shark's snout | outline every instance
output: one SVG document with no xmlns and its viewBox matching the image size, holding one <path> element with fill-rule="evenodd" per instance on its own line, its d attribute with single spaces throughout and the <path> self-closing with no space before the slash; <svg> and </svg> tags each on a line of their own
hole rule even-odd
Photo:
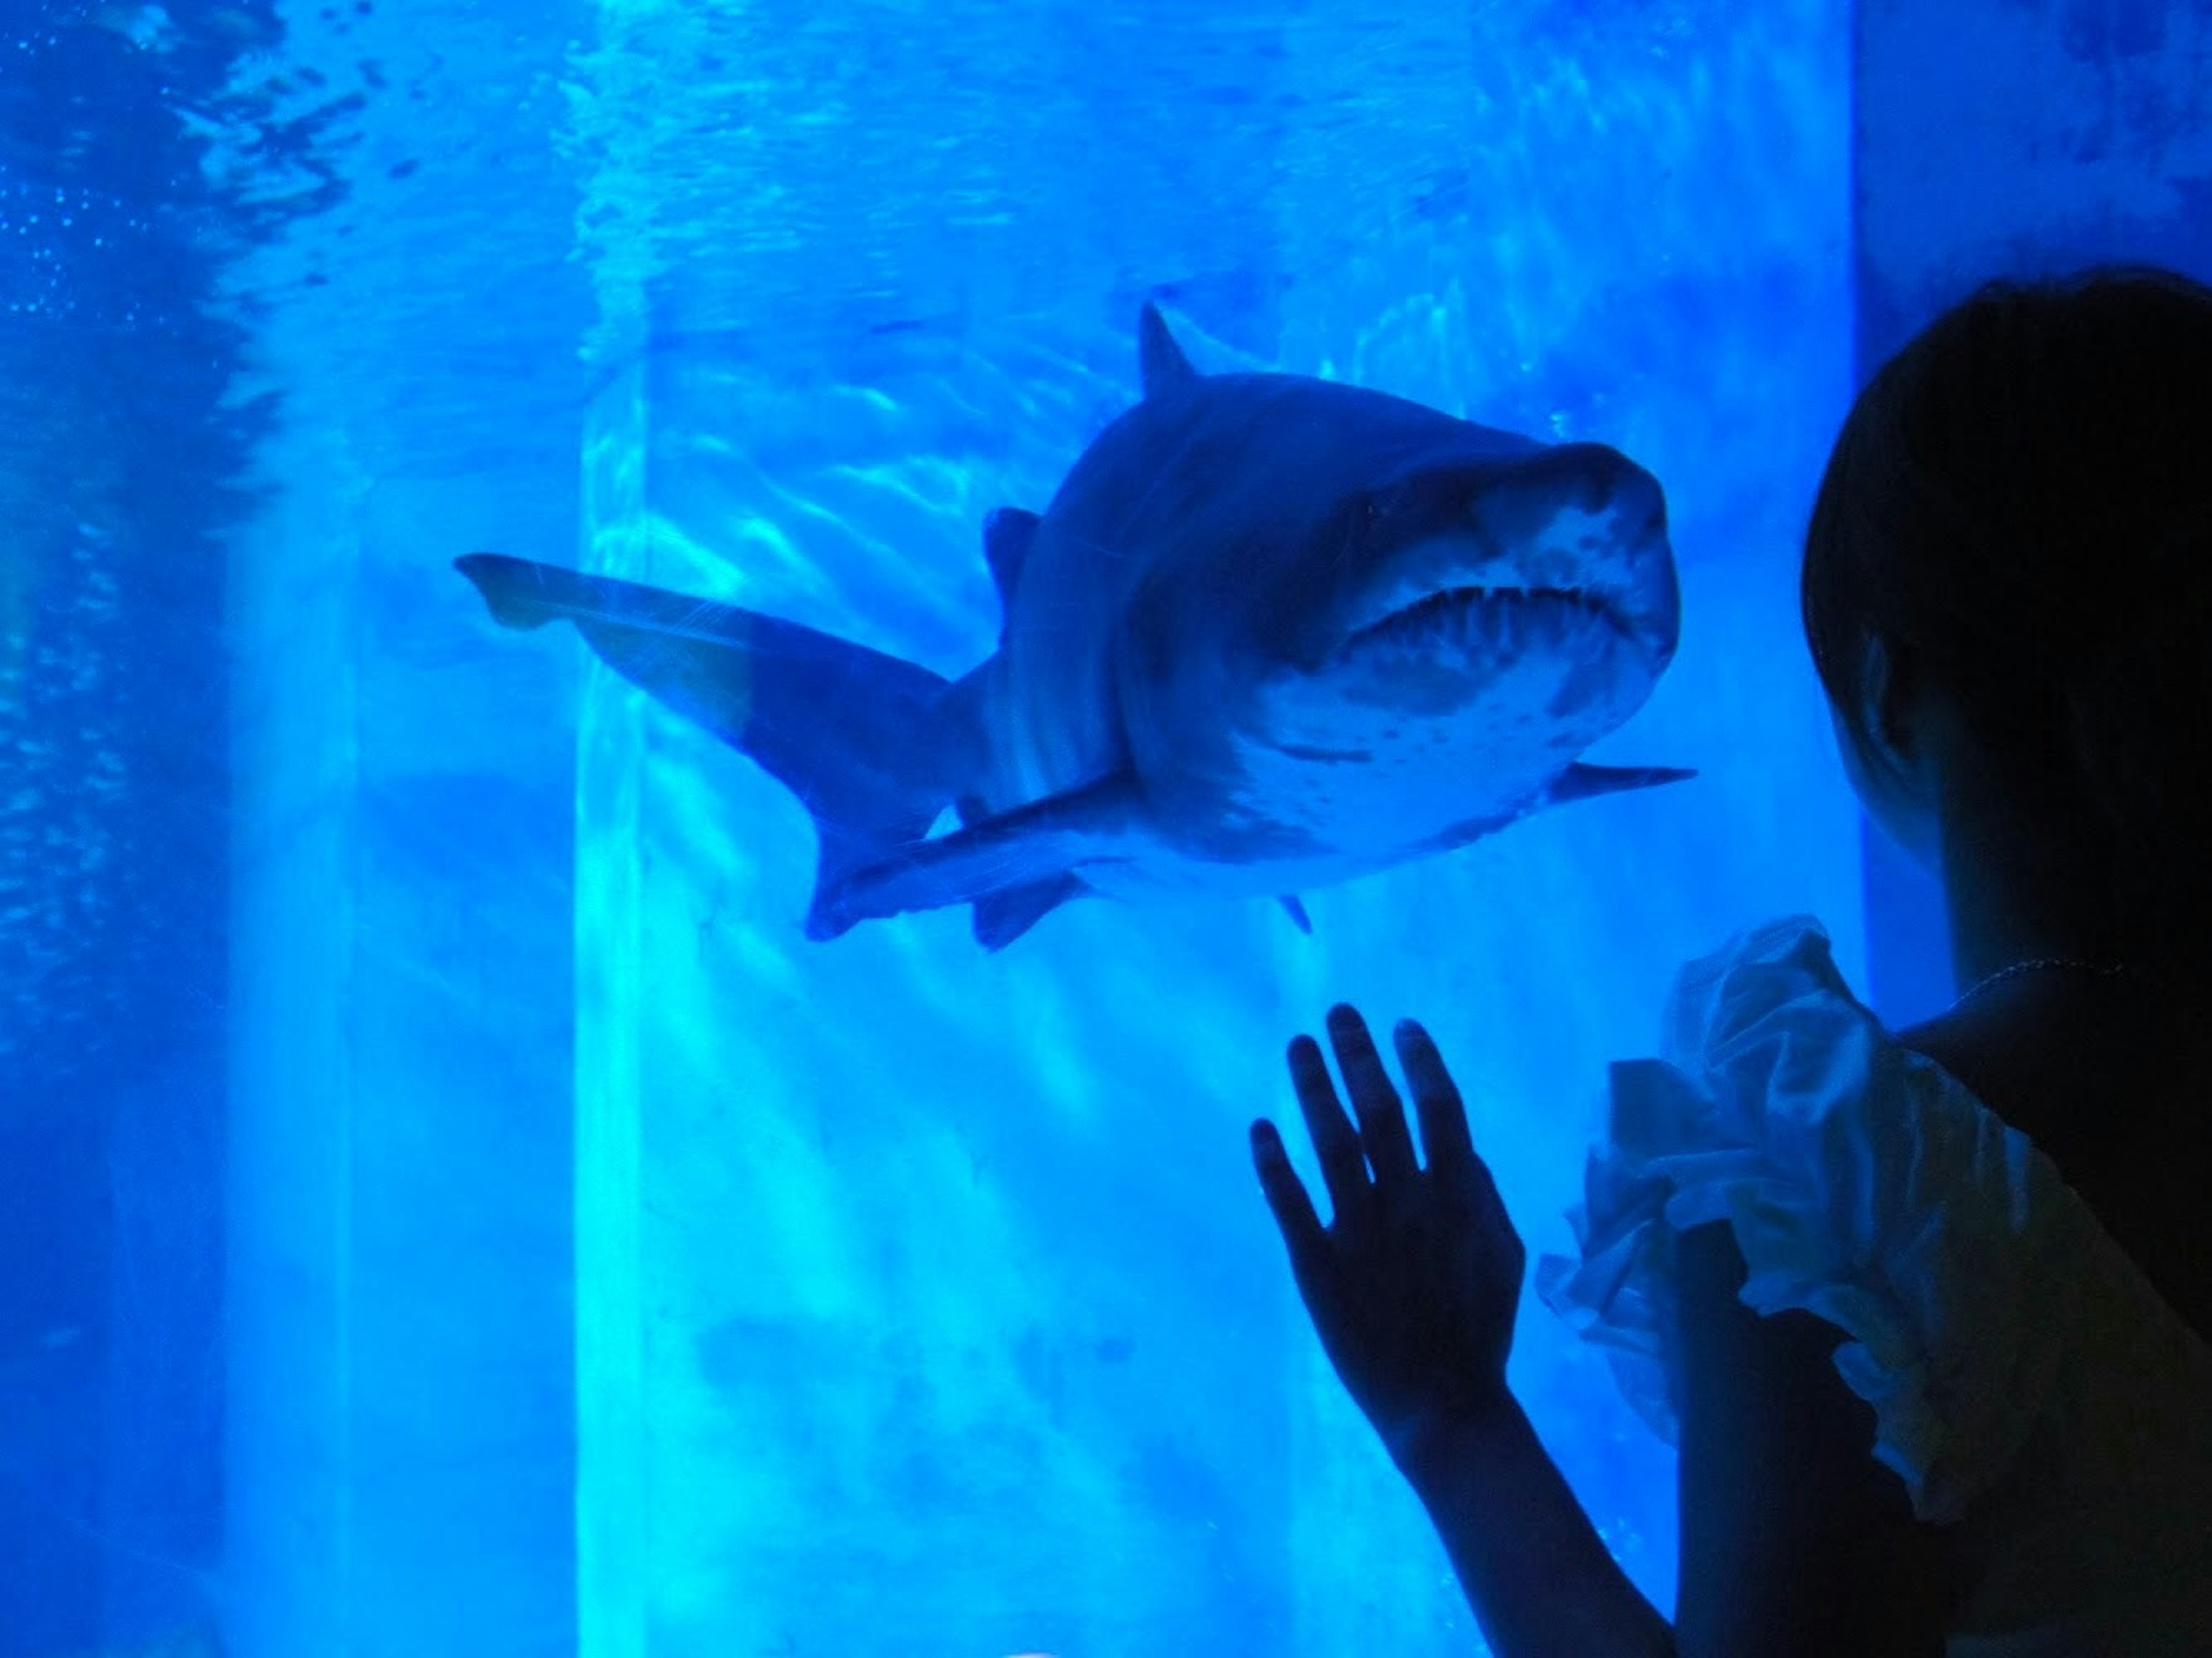
<svg viewBox="0 0 2212 1658">
<path fill-rule="evenodd" d="M 1668 541 L 1663 494 L 1650 473 L 1601 446 L 1569 446 L 1506 465 L 1470 469 L 1428 485 L 1419 509 L 1398 502 L 1376 514 L 1364 564 L 1371 580 L 1350 610 L 1334 654 L 1339 662 L 1412 650 L 1474 653 L 1492 667 L 1504 666 L 1528 652 L 1628 659 L 1655 677 L 1672 657 L 1679 629 L 1679 599 Z"/>
</svg>

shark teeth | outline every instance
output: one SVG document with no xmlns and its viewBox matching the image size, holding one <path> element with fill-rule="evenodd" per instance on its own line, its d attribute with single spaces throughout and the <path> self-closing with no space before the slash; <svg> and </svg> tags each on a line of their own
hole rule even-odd
<svg viewBox="0 0 2212 1658">
<path fill-rule="evenodd" d="M 1580 589 L 1464 586 L 1440 590 L 1353 633 L 1345 641 L 1344 651 L 1357 652 L 1377 646 L 1416 649 L 1446 645 L 1510 652 L 1598 623 L 1626 630 L 1615 610 L 1596 595 Z"/>
</svg>

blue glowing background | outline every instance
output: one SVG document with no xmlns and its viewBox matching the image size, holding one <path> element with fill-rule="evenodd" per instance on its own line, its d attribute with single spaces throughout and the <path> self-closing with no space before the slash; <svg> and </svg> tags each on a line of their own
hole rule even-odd
<svg viewBox="0 0 2212 1658">
<path fill-rule="evenodd" d="M 1281 1047 L 1339 998 L 1431 1024 L 1532 1254 L 1564 1249 L 1607 1060 L 1648 1050 L 1675 965 L 1756 919 L 1811 909 L 1886 1008 L 1916 1012 L 1943 980 L 1925 891 L 1863 841 L 1796 628 L 1796 541 L 1826 445 L 1866 360 L 1993 265 L 2118 252 L 2202 264 L 2203 9 L 2111 0 L 1600 0 L 1273 6 L 878 0 L 16 0 L 0 34 L 0 1654 L 715 1656 L 1448 1653 L 1481 1649 L 1441 1553 L 1308 1334 L 1245 1159 L 1245 1121 L 1288 1106 Z M 499 634 L 449 562 L 483 547 L 735 600 L 957 675 L 993 648 L 1000 616 L 978 537 L 993 507 L 1041 507 L 1082 446 L 1136 395 L 1135 313 L 1155 298 L 1201 369 L 1258 366 L 1338 378 L 1538 436 L 1615 444 L 1666 483 L 1685 601 L 1680 655 L 1649 707 L 1591 759 L 1698 767 L 1696 783 L 1547 813 L 1455 856 L 1309 895 L 1310 938 L 1269 904 L 1068 908 L 994 957 L 953 910 L 805 940 L 813 834 L 782 786 L 596 668 L 571 635 Z M 1674 1576 L 1672 1464 L 1532 1294 L 1511 1379 L 1622 1563 L 1663 1608 Z"/>
</svg>

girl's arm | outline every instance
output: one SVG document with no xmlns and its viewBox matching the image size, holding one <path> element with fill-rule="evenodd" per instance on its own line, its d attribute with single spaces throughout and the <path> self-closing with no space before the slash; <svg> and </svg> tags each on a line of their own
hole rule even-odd
<svg viewBox="0 0 2212 1658">
<path fill-rule="evenodd" d="M 1290 1049 L 1291 1074 L 1334 1212 L 1324 1228 L 1272 1124 L 1255 1124 L 1252 1144 L 1261 1184 L 1285 1239 L 1301 1294 L 1336 1370 L 1431 1515 L 1486 1637 L 1500 1658 L 1659 1658 L 1674 1651 L 1669 1628 L 1614 1564 L 1505 1385 L 1504 1371 L 1525 1266 L 1525 1250 L 1469 1138 L 1463 1107 L 1433 1045 L 1416 1025 L 1401 1025 L 1395 1042 L 1414 1097 L 1426 1166 L 1422 1166 L 1396 1092 L 1358 1015 L 1341 1006 L 1329 1014 L 1329 1032 L 1358 1124 L 1347 1117 L 1317 1043 L 1302 1036 Z"/>
<path fill-rule="evenodd" d="M 1430 1514 L 1489 1644 L 1499 1658 L 1671 1658 L 1675 1650 L 1672 1629 L 1615 1563 L 1514 1398 L 1502 1391 L 1488 1412 L 1438 1427 L 1411 1448 L 1398 1464 Z"/>
<path fill-rule="evenodd" d="M 1843 1382 L 1832 1359 L 1843 1332 L 1806 1311 L 1758 1316 L 1738 1297 L 1747 1271 L 1730 1226 L 1722 1221 L 1683 1232 L 1677 1247 L 1677 1315 L 1680 1336 L 1680 1570 L 1675 1621 L 1683 1652 L 1739 1658 L 1941 1658 L 1956 1600 L 1949 1533 L 1915 1519 L 1903 1481 L 1875 1459 L 1875 1415 Z"/>
</svg>

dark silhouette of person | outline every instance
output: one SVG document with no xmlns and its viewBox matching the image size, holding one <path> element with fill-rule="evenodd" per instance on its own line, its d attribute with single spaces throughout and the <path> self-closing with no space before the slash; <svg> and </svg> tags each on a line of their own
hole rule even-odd
<svg viewBox="0 0 2212 1658">
<path fill-rule="evenodd" d="M 1992 286 L 1939 319 L 1868 384 L 1837 442 L 1809 525 L 1802 574 L 1803 622 L 1851 780 L 1874 820 L 1941 878 L 1961 995 L 1940 1017 L 1892 1034 L 1851 994 L 1812 920 L 1773 922 L 1685 969 L 1668 1009 L 1661 1057 L 1614 1066 L 1610 1127 L 1590 1158 L 1576 1257 L 1539 1264 L 1544 1299 L 1609 1349 L 1631 1401 L 1680 1448 L 1680 1579 L 1671 1625 L 1618 1570 L 1507 1388 L 1504 1368 L 1526 1261 L 1434 1044 L 1410 1023 L 1395 1033 L 1420 1143 L 1360 1017 L 1339 1006 L 1327 1022 L 1349 1114 L 1317 1042 L 1298 1038 L 1289 1063 L 1334 1209 L 1324 1226 L 1270 1123 L 1254 1125 L 1254 1157 L 1305 1303 L 1334 1367 L 1435 1521 L 1487 1638 L 1499 1655 L 2148 1655 L 2212 1653 L 2212 290 L 2165 271 L 2106 269 L 2064 281 Z"/>
</svg>

